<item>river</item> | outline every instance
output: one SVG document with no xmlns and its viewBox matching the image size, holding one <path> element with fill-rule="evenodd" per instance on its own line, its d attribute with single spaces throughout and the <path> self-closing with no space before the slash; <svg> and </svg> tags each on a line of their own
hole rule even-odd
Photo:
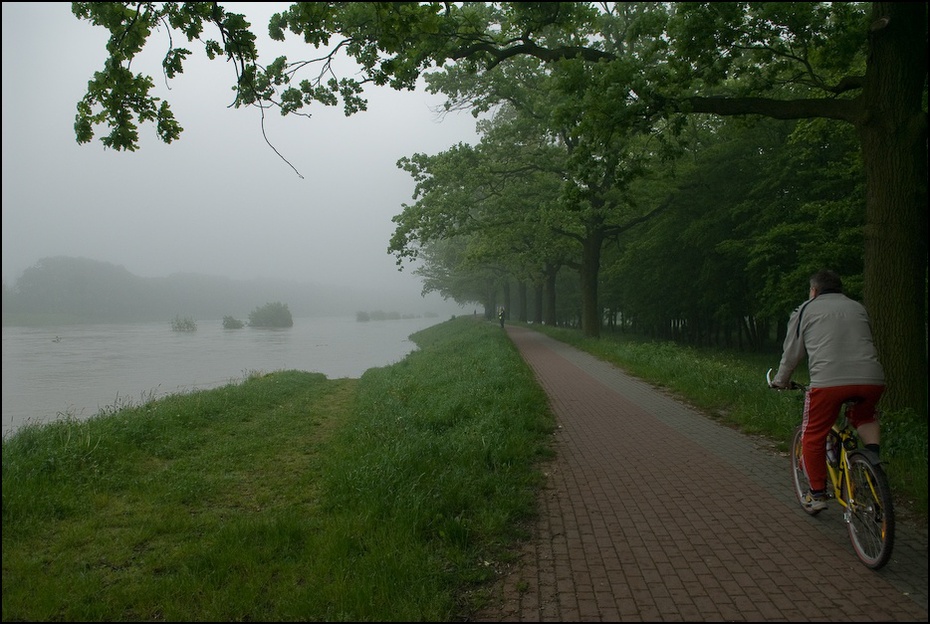
<svg viewBox="0 0 930 624">
<path fill-rule="evenodd" d="M 294 369 L 324 373 L 329 378 L 360 377 L 367 369 L 396 363 L 416 348 L 409 335 L 447 319 L 443 318 L 416 318 L 360 322 L 353 317 L 295 318 L 293 328 L 223 330 L 222 320 L 198 321 L 196 332 L 175 332 L 169 323 L 76 325 L 35 328 L 27 327 L 2 327 L 2 385 L 3 433 L 5 437 L 26 422 L 47 422 L 63 417 L 88 418 L 104 409 L 140 403 L 169 394 L 217 387 L 242 380 L 252 373 Z"/>
</svg>

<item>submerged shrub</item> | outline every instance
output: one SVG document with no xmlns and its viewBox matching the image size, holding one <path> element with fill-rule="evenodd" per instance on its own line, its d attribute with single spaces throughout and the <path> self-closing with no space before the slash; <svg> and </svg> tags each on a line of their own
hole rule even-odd
<svg viewBox="0 0 930 624">
<path fill-rule="evenodd" d="M 293 327 L 293 322 L 292 316 L 287 305 L 279 302 L 273 302 L 257 308 L 249 313 L 249 325 L 253 327 Z"/>
<path fill-rule="evenodd" d="M 240 329 L 244 327 L 244 322 L 235 318 L 231 316 L 223 316 L 223 329 Z"/>
<path fill-rule="evenodd" d="M 197 327 L 196 323 L 191 317 L 185 317 L 181 318 L 178 314 L 172 322 L 172 330 L 178 332 L 191 332 L 196 331 Z"/>
</svg>

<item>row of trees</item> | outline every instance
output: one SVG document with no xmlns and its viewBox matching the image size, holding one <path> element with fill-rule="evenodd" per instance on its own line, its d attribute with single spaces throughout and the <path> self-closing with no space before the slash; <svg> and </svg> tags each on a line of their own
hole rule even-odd
<svg viewBox="0 0 930 624">
<path fill-rule="evenodd" d="M 75 14 L 110 29 L 109 59 L 78 106 L 77 138 L 89 142 L 96 124 L 111 128 L 101 141 L 116 149 L 135 149 L 138 138 L 135 120 L 155 120 L 160 138 L 171 142 L 181 134 L 168 106 L 150 93 L 154 82 L 133 76 L 128 65 L 155 28 L 168 23 L 194 41 L 208 24 L 219 28 L 221 42 L 206 40 L 206 52 L 237 61 L 237 105 L 279 106 L 283 113 L 299 112 L 310 103 L 344 104 L 347 114 L 363 110 L 365 83 L 412 89 L 427 70 L 430 88 L 449 95 L 449 106 L 494 113 L 479 147 L 458 146 L 437 157 L 415 156 L 401 163 L 418 181 L 417 205 L 405 207 L 389 249 L 401 260 L 426 257 L 431 287 L 450 289 L 449 281 L 469 278 L 454 271 L 465 261 L 522 281 L 554 283 L 561 267 L 576 268 L 584 333 L 597 337 L 605 317 L 665 331 L 671 326 L 706 335 L 737 321 L 746 340 L 765 334 L 757 319 L 783 319 L 786 300 L 794 301 L 811 269 L 827 264 L 861 282 L 863 298 L 872 312 L 875 337 L 889 378 L 888 405 L 926 411 L 927 401 L 927 34 L 926 3 L 298 3 L 270 19 L 270 35 L 282 39 L 289 30 L 319 49 L 320 74 L 298 82 L 296 73 L 314 65 L 282 58 L 260 67 L 249 23 L 239 15 L 209 3 L 75 3 Z M 723 186 L 704 193 L 713 149 L 730 158 L 741 150 L 729 140 L 742 141 L 754 166 L 827 162 L 829 171 L 802 181 L 755 178 L 769 189 L 745 188 L 743 177 L 758 171 L 732 167 Z M 760 124 L 750 134 L 720 120 L 735 116 L 756 122 L 763 118 L 808 121 L 788 128 Z M 330 61 L 342 49 L 360 64 L 360 78 L 334 77 Z M 642 261 L 670 254 L 691 255 L 680 274 Z M 180 71 L 188 50 L 171 48 L 164 62 L 168 78 Z M 740 187 L 763 199 L 761 215 L 731 191 Z M 782 133 L 793 147 L 765 153 L 770 133 Z M 663 311 L 636 302 L 651 293 L 666 303 Z M 606 305 L 598 291 L 606 279 L 617 282 Z M 730 237 L 710 236 L 713 227 L 726 227 Z M 734 292 L 722 308 L 714 293 Z M 746 287 L 762 282 L 766 298 Z M 844 204 L 840 192 L 862 192 Z M 857 145 L 859 158 L 848 159 L 850 144 Z M 858 184 L 849 184 L 849 172 L 861 172 Z M 860 254 L 847 253 L 858 241 Z M 822 236 L 838 225 L 834 238 Z"/>
<path fill-rule="evenodd" d="M 530 171 L 541 162 L 538 152 L 519 142 L 506 152 L 489 145 L 500 128 L 490 130 L 477 147 L 460 146 L 435 156 L 417 155 L 401 162 L 419 180 L 418 201 L 399 214 L 392 249 L 400 259 L 417 255 L 424 264 L 415 271 L 444 296 L 482 302 L 488 319 L 500 304 L 516 319 L 555 324 L 579 323 L 583 317 L 582 272 L 595 272 L 597 300 L 590 303 L 608 326 L 696 344 L 758 349 L 779 344 L 788 314 L 806 293 L 807 278 L 818 268 L 826 265 L 842 272 L 850 296 L 862 297 L 863 202 L 861 196 L 861 165 L 852 137 L 818 125 L 770 121 L 751 124 L 733 120 L 691 127 L 692 142 L 677 159 L 652 164 L 650 186 L 662 178 L 666 194 L 659 203 L 661 210 L 623 206 L 599 211 L 603 238 L 598 265 L 583 265 L 584 243 L 571 234 L 582 230 L 588 214 L 547 203 L 545 197 L 557 197 L 561 177 L 556 168 L 536 171 L 527 185 L 527 175 L 510 176 L 510 170 Z M 459 176 L 467 156 L 471 176 Z M 471 196 L 468 201 L 457 201 L 457 193 Z M 507 160 L 494 160 L 503 152 Z"/>
</svg>

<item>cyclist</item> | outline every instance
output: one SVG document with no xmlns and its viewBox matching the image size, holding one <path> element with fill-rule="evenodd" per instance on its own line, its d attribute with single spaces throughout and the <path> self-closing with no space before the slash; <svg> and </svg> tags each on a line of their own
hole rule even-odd
<svg viewBox="0 0 930 624">
<path fill-rule="evenodd" d="M 879 423 L 876 416 L 876 405 L 885 388 L 884 375 L 873 341 L 868 314 L 862 304 L 844 295 L 841 278 L 834 271 L 822 270 L 811 276 L 809 298 L 791 313 L 778 371 L 771 383 L 771 387 L 782 389 L 789 387 L 792 374 L 806 354 L 810 377 L 810 389 L 805 398 L 802 426 L 802 447 L 803 465 L 811 488 L 803 502 L 812 510 L 826 509 L 826 438 L 844 402 L 851 399 L 859 401 L 847 411 L 848 420 L 856 429 L 865 447 L 877 455 L 879 451 Z"/>
</svg>

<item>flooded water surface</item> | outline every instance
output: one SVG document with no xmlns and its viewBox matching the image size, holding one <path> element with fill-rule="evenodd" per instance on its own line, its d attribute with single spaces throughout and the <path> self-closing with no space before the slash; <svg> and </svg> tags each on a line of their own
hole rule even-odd
<svg viewBox="0 0 930 624">
<path fill-rule="evenodd" d="M 423 318 L 359 322 L 354 317 L 295 318 L 293 328 L 223 330 L 222 321 L 198 321 L 196 332 L 174 332 L 169 323 L 81 325 L 38 328 L 2 327 L 2 379 L 3 435 L 7 435 L 25 422 L 45 422 L 68 415 L 80 418 L 93 416 L 103 408 L 132 404 L 173 393 L 217 387 L 244 379 L 251 373 L 293 369 L 324 373 L 328 378 L 359 377 L 367 369 L 396 363 L 416 348 L 409 335 L 446 319 Z"/>
</svg>

